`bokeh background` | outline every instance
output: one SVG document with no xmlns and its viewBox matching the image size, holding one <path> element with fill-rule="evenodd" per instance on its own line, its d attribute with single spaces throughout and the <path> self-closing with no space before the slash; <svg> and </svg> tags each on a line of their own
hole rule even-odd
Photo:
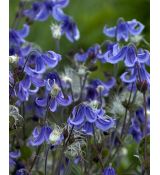
<svg viewBox="0 0 160 175">
<path fill-rule="evenodd" d="M 150 4 L 149 0 L 70 0 L 70 5 L 63 10 L 68 14 L 73 17 L 77 24 L 80 31 L 81 36 L 79 40 L 73 44 L 68 41 L 65 37 L 62 37 L 61 42 L 61 52 L 64 53 L 74 49 L 81 48 L 86 49 L 95 43 L 101 43 L 106 40 L 106 36 L 102 32 L 103 28 L 105 24 L 112 26 L 116 25 L 118 17 L 122 17 L 126 20 L 131 20 L 135 18 L 136 19 L 144 24 L 145 26 L 143 33 L 147 41 L 149 41 L 150 19 Z M 51 23 L 54 22 L 51 16 L 47 21 L 43 22 L 36 22 L 32 24 L 30 34 L 27 39 L 29 41 L 34 42 L 40 45 L 43 50 L 51 50 L 49 49 L 55 50 L 55 43 L 53 39 L 51 34 L 50 27 Z M 18 8 L 18 4 L 19 0 L 10 0 L 10 25 L 11 25 L 16 13 L 16 11 Z"/>
</svg>

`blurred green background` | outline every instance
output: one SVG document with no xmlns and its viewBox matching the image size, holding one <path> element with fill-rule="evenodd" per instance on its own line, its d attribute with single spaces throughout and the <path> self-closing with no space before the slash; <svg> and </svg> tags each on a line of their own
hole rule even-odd
<svg viewBox="0 0 160 175">
<path fill-rule="evenodd" d="M 73 17 L 77 24 L 80 31 L 80 36 L 81 36 L 79 40 L 73 44 L 68 41 L 65 36 L 61 39 L 60 43 L 61 47 L 60 52 L 65 53 L 71 50 L 75 50 L 81 48 L 86 49 L 95 43 L 101 43 L 108 38 L 102 33 L 103 28 L 105 24 L 112 26 L 116 25 L 117 19 L 122 16 L 125 20 L 129 20 L 136 19 L 141 22 L 145 25 L 145 29 L 143 33 L 147 41 L 149 41 L 150 19 L 150 4 L 149 0 L 70 0 L 70 3 L 68 7 L 63 10 L 68 14 Z M 34 42 L 41 46 L 41 48 L 45 51 L 50 49 L 55 50 L 55 43 L 51 35 L 50 26 L 53 21 L 53 19 L 51 16 L 47 21 L 43 22 L 36 22 L 32 24 L 30 34 L 27 39 L 29 41 Z M 15 15 L 18 8 L 18 4 L 19 0 L 10 0 L 10 26 L 12 23 Z"/>
</svg>

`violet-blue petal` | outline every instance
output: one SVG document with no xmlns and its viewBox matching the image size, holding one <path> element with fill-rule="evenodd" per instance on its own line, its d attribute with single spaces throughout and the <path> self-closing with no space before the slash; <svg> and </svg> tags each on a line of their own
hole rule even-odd
<svg viewBox="0 0 160 175">
<path fill-rule="evenodd" d="M 87 60 L 88 56 L 88 55 L 89 54 L 85 53 L 80 54 L 82 53 L 77 53 L 74 55 L 74 59 L 79 62 L 85 62 Z"/>
<path fill-rule="evenodd" d="M 78 107 L 74 107 L 73 111 L 72 112 L 72 118 L 69 118 L 69 123 L 73 125 L 77 125 L 76 126 L 80 125 L 84 122 L 85 118 L 84 113 L 84 106 L 82 105 Z"/>
<path fill-rule="evenodd" d="M 21 81 L 18 86 L 18 90 L 17 94 L 18 98 L 22 101 L 27 101 L 29 96 L 28 91 L 27 90 L 23 88 L 23 85 Z"/>
<path fill-rule="evenodd" d="M 49 13 L 48 10 L 44 4 L 42 7 L 41 5 L 41 8 L 39 12 L 39 14 L 38 12 L 35 18 L 35 20 L 42 21 L 48 20 L 46 19 L 49 17 Z"/>
<path fill-rule="evenodd" d="M 57 103 L 55 99 L 51 99 L 50 102 L 50 103 L 49 107 L 52 112 L 55 112 L 57 108 Z"/>
<path fill-rule="evenodd" d="M 83 125 L 82 131 L 88 135 L 93 135 L 93 124 L 88 122 L 85 122 L 84 127 Z"/>
<path fill-rule="evenodd" d="M 134 46 L 132 45 L 128 46 L 126 53 L 126 56 L 124 61 L 126 66 L 129 67 L 133 67 L 136 61 L 136 50 Z"/>
<path fill-rule="evenodd" d="M 103 33 L 107 36 L 111 37 L 115 37 L 116 33 L 116 27 L 112 27 L 108 28 L 106 25 L 103 30 Z"/>
<path fill-rule="evenodd" d="M 45 133 L 45 127 L 42 127 L 39 133 L 40 134 L 36 136 L 38 137 L 34 137 L 30 142 L 32 146 L 38 146 L 42 144 L 45 140 L 45 135 L 44 137 Z"/>
<path fill-rule="evenodd" d="M 28 36 L 30 29 L 28 25 L 26 24 L 24 24 L 22 29 L 17 31 L 18 35 L 20 35 L 20 37 L 25 38 L 27 36 Z"/>
<path fill-rule="evenodd" d="M 65 21 L 67 17 L 64 13 L 62 9 L 55 7 L 54 7 L 52 11 L 52 14 L 53 18 L 60 22 L 64 21 L 64 19 Z"/>
<path fill-rule="evenodd" d="M 137 55 L 138 61 L 141 63 L 147 63 L 150 58 L 150 54 L 149 51 L 141 49 L 139 49 Z"/>
<path fill-rule="evenodd" d="M 26 75 L 25 80 L 24 78 L 21 82 L 22 84 L 24 89 L 29 89 L 31 85 L 31 80 L 30 76 Z"/>
<path fill-rule="evenodd" d="M 12 158 L 19 158 L 21 156 L 21 152 L 18 150 L 10 152 L 9 151 L 9 156 Z"/>
<path fill-rule="evenodd" d="M 121 80 L 126 83 L 131 83 L 135 81 L 136 81 L 136 73 L 135 72 L 129 73 L 131 72 L 124 72 L 120 77 Z"/>
<path fill-rule="evenodd" d="M 47 98 L 36 98 L 36 100 L 35 101 L 38 106 L 42 107 L 46 107 L 47 105 Z"/>
<path fill-rule="evenodd" d="M 69 2 L 69 0 L 61 0 L 54 2 L 54 4 L 55 7 L 63 8 L 68 6 Z"/>
<path fill-rule="evenodd" d="M 72 102 L 72 97 L 69 95 L 65 98 L 63 94 L 61 93 L 63 92 L 59 92 L 58 96 L 57 94 L 56 100 L 59 104 L 63 106 L 67 106 L 71 104 Z"/>
<path fill-rule="evenodd" d="M 86 105 L 85 109 L 84 113 L 85 111 L 86 120 L 91 123 L 94 123 L 95 122 L 97 118 L 97 114 L 93 111 L 91 107 L 87 106 Z"/>
<path fill-rule="evenodd" d="M 52 132 L 52 129 L 48 126 L 45 127 L 45 132 L 44 136 L 46 141 L 48 142 L 50 133 Z"/>
<path fill-rule="evenodd" d="M 111 118 L 109 117 L 106 119 L 103 118 L 99 116 L 96 122 L 96 127 L 103 131 L 105 131 L 111 128 L 115 125 L 115 121 Z"/>
<path fill-rule="evenodd" d="M 120 40 L 128 41 L 129 37 L 128 26 L 126 22 L 122 20 L 121 19 L 118 23 L 117 28 L 117 41 L 122 41 Z"/>
<path fill-rule="evenodd" d="M 45 80 L 35 77 L 31 77 L 31 80 L 33 84 L 37 87 L 41 87 L 45 86 Z"/>
<path fill-rule="evenodd" d="M 126 54 L 127 46 L 124 46 L 117 54 L 117 55 L 106 58 L 107 62 L 114 64 L 118 63 L 119 61 L 123 60 Z"/>
<path fill-rule="evenodd" d="M 57 66 L 58 63 L 61 59 L 61 55 L 58 54 L 52 51 L 48 51 L 47 53 L 42 55 L 44 61 L 48 66 L 53 68 Z"/>
<path fill-rule="evenodd" d="M 134 19 L 131 21 L 129 21 L 127 22 L 129 30 L 132 35 L 137 35 L 141 34 L 142 30 L 143 32 L 144 26 L 144 25 L 138 21 Z"/>
<path fill-rule="evenodd" d="M 114 167 L 113 169 L 110 165 L 110 167 L 105 168 L 103 175 L 116 175 L 116 173 L 114 169 Z"/>
</svg>

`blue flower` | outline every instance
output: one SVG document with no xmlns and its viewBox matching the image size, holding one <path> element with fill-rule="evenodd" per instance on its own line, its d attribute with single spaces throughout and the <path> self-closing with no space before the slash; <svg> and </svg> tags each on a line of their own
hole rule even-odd
<svg viewBox="0 0 160 175">
<path fill-rule="evenodd" d="M 92 62 L 95 61 L 96 57 L 97 59 L 97 56 L 100 52 L 100 45 L 99 44 L 95 44 L 95 45 L 89 48 L 88 49 L 86 52 L 82 53 L 77 53 L 74 55 L 74 59 L 79 62 L 84 62 L 89 58 L 90 58 Z"/>
<path fill-rule="evenodd" d="M 53 15 L 55 19 L 61 23 L 61 26 L 62 34 L 65 34 L 67 38 L 70 42 L 73 42 L 79 39 L 80 35 L 79 31 L 76 24 L 73 20 L 72 17 L 68 16 L 69 15 L 64 14 L 63 10 L 59 8 L 57 8 L 57 5 L 54 9 L 53 7 Z"/>
<path fill-rule="evenodd" d="M 20 30 L 10 29 L 9 33 L 9 37 L 10 45 L 12 44 L 13 45 L 20 45 L 24 43 L 25 42 L 24 38 L 28 36 L 29 32 L 29 26 L 26 24 L 24 24 L 23 27 L 24 28 Z"/>
<path fill-rule="evenodd" d="M 10 152 L 9 153 L 9 166 L 12 167 L 16 165 L 16 164 L 15 160 L 19 158 L 21 156 L 21 152 L 18 150 Z"/>
<path fill-rule="evenodd" d="M 10 29 L 9 34 L 9 54 L 10 56 L 18 54 L 16 55 L 21 56 L 26 56 L 29 52 L 31 49 L 31 48 L 30 44 L 29 44 L 25 46 L 21 46 L 26 42 L 25 39 L 28 36 L 30 28 L 29 27 L 27 24 L 24 24 L 22 29 L 18 30 L 12 29 Z"/>
<path fill-rule="evenodd" d="M 61 89 L 62 88 L 60 78 L 56 75 L 58 74 L 49 74 L 51 75 L 47 75 L 52 79 L 47 79 L 46 84 L 46 93 L 47 93 L 46 97 L 42 98 L 36 98 L 36 101 L 35 101 L 38 106 L 42 107 L 46 107 L 48 102 L 48 106 L 51 111 L 54 112 L 56 111 L 58 104 L 62 106 L 67 106 L 71 104 L 72 102 L 72 97 L 69 95 L 65 95 L 65 97 Z M 49 100 L 48 98 L 49 96 Z"/>
<path fill-rule="evenodd" d="M 49 143 L 49 136 L 52 131 L 52 130 L 49 126 L 45 125 L 39 128 L 40 127 L 37 127 L 35 128 L 32 133 L 32 136 L 29 140 L 29 144 L 33 146 L 38 146 L 44 143 L 45 142 Z"/>
<path fill-rule="evenodd" d="M 136 142 L 138 142 L 143 138 L 144 134 L 143 130 L 142 129 L 144 125 L 145 121 L 145 117 L 144 110 L 143 108 L 139 108 L 136 112 L 132 118 L 130 127 L 129 132 L 132 135 Z M 147 136 L 150 132 L 150 123 L 148 119 L 147 124 Z"/>
<path fill-rule="evenodd" d="M 116 175 L 116 173 L 113 167 L 109 166 L 110 167 L 105 168 L 103 175 Z"/>
<path fill-rule="evenodd" d="M 107 52 L 103 53 L 99 53 L 97 57 L 98 57 L 98 58 L 102 63 L 106 63 L 107 62 L 113 64 L 115 64 L 124 59 L 126 54 L 127 48 L 127 46 L 125 46 L 121 48 L 120 49 L 119 44 L 115 43 L 117 44 L 110 45 L 109 50 L 108 48 Z"/>
<path fill-rule="evenodd" d="M 69 118 L 68 121 L 69 125 L 73 125 L 79 129 L 80 129 L 85 133 L 89 135 L 92 135 L 93 133 L 93 129 L 95 125 L 99 130 L 105 131 L 113 127 L 115 123 L 113 119 L 108 116 L 106 116 L 104 115 L 104 111 L 101 109 L 97 109 L 92 107 L 87 104 L 84 104 L 84 103 L 77 106 L 75 106 L 72 112 L 72 114 Z"/>
<path fill-rule="evenodd" d="M 115 84 L 116 82 L 114 77 L 109 77 L 108 81 L 106 82 L 104 82 L 98 79 L 92 80 L 88 86 L 87 87 L 87 94 L 86 98 L 89 100 L 94 100 L 98 98 L 100 96 L 107 96 L 110 90 Z"/>
<path fill-rule="evenodd" d="M 146 67 L 142 64 L 136 64 L 134 67 L 129 69 L 128 72 L 124 72 L 120 77 L 123 82 L 127 83 L 140 82 L 143 86 L 143 83 L 147 83 L 148 87 L 150 84 L 150 75 L 145 68 Z"/>
<path fill-rule="evenodd" d="M 32 4 L 32 8 L 30 9 L 24 10 L 23 13 L 25 16 L 32 20 L 43 21 L 47 20 L 50 15 L 52 15 L 53 8 L 55 7 L 59 8 L 63 8 L 67 6 L 69 4 L 69 0 L 63 0 L 57 1 L 47 0 L 43 2 L 35 2 Z"/>
<path fill-rule="evenodd" d="M 27 75 L 26 74 L 25 78 L 18 83 L 15 88 L 17 97 L 18 97 L 20 101 L 28 101 L 30 95 L 33 95 L 37 93 L 40 87 L 41 87 L 45 86 L 45 82 L 44 80 L 40 78 L 34 77 Z"/>
<path fill-rule="evenodd" d="M 106 26 L 104 27 L 103 32 L 105 35 L 113 38 L 116 37 L 117 41 L 128 41 L 130 35 L 136 36 L 137 35 L 141 34 L 142 30 L 143 32 L 144 26 L 144 25 L 140 23 L 140 22 L 135 19 L 134 19 L 130 21 L 125 22 L 121 17 L 118 21 L 118 22 L 117 26 L 109 28 Z"/>
<path fill-rule="evenodd" d="M 58 63 L 61 59 L 61 55 L 58 54 L 52 51 L 47 51 L 46 53 L 42 53 L 38 51 L 32 51 L 29 56 L 27 63 L 25 67 L 25 72 L 29 75 L 31 75 L 35 76 L 37 74 L 41 74 L 45 72 L 47 67 L 53 68 L 57 66 Z M 25 60 L 24 61 L 25 63 Z"/>
</svg>

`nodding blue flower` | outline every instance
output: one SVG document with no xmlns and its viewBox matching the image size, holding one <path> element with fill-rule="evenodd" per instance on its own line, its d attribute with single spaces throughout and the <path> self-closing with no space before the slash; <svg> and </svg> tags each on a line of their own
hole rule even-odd
<svg viewBox="0 0 160 175">
<path fill-rule="evenodd" d="M 53 13 L 52 13 L 55 19 L 61 23 L 61 30 L 62 34 L 65 34 L 67 38 L 70 42 L 73 42 L 79 39 L 80 38 L 80 34 L 78 28 L 76 24 L 72 18 L 73 17 L 67 16 L 69 15 L 64 14 L 63 10 L 59 8 L 57 8 L 57 5 L 54 9 L 53 7 Z"/>
<path fill-rule="evenodd" d="M 94 100 L 98 98 L 96 97 L 103 96 L 107 96 L 111 88 L 115 85 L 116 81 L 114 77 L 110 77 L 107 82 L 104 82 L 98 79 L 92 80 L 88 86 L 87 87 L 87 97 L 85 98 L 92 100 Z"/>
<path fill-rule="evenodd" d="M 48 0 L 50 1 L 40 2 L 34 2 L 31 9 L 24 10 L 23 14 L 32 20 L 45 21 L 51 14 L 56 21 L 60 22 L 61 30 L 62 34 L 65 34 L 67 38 L 70 42 L 73 42 L 79 39 L 80 36 L 79 31 L 76 24 L 71 17 L 65 14 L 64 13 L 62 9 L 63 8 L 67 6 L 69 2 L 69 0 L 64 0 L 56 1 Z"/>
<path fill-rule="evenodd" d="M 92 47 L 88 48 L 89 49 L 85 52 L 80 53 L 76 53 L 74 56 L 74 59 L 79 62 L 84 62 L 88 59 L 90 58 L 93 63 L 96 59 L 97 57 L 97 55 L 101 52 L 100 47 L 100 45 L 98 44 L 93 45 Z"/>
<path fill-rule="evenodd" d="M 131 36 L 135 36 L 141 34 L 142 30 L 143 32 L 144 26 L 144 25 L 135 19 L 134 19 L 130 21 L 124 21 L 121 17 L 118 21 L 117 26 L 111 27 L 110 28 L 106 26 L 104 27 L 103 32 L 106 36 L 113 38 L 116 37 L 117 41 L 126 41 L 126 43 L 129 39 L 130 34 Z"/>
<path fill-rule="evenodd" d="M 59 84 L 60 82 L 61 81 L 56 81 L 56 78 L 55 80 L 54 77 L 53 73 L 52 76 L 50 73 L 49 77 L 54 79 L 52 79 L 48 79 L 46 82 L 46 87 L 47 93 L 49 97 L 48 99 L 48 97 L 40 98 L 36 98 L 36 101 L 35 101 L 38 106 L 42 107 L 46 107 L 48 104 L 49 109 L 53 112 L 55 112 L 57 108 L 58 105 L 63 106 L 67 106 L 71 104 L 72 102 L 72 97 L 69 95 L 64 95 L 61 88 L 62 88 L 61 84 Z M 57 78 L 55 73 L 55 77 L 59 80 L 61 80 Z"/>
<path fill-rule="evenodd" d="M 16 164 L 15 160 L 19 158 L 21 156 L 21 152 L 18 150 L 14 151 L 9 152 L 9 165 L 10 167 L 14 167 Z"/>
<path fill-rule="evenodd" d="M 146 67 L 142 64 L 138 64 L 137 62 L 133 68 L 129 68 L 129 70 L 128 71 L 123 73 L 120 77 L 123 82 L 126 83 L 130 83 L 137 82 L 142 83 L 142 87 L 143 85 L 143 83 L 147 83 L 148 87 L 150 86 L 150 75 L 145 68 Z"/>
<path fill-rule="evenodd" d="M 41 87 L 45 86 L 45 82 L 44 80 L 40 78 L 34 77 L 27 75 L 26 75 L 23 80 L 22 80 L 17 84 L 15 89 L 16 93 L 16 95 L 19 99 L 21 101 L 28 101 L 30 95 L 33 95 L 37 93 L 40 87 Z"/>
<path fill-rule="evenodd" d="M 40 74 L 44 73 L 47 67 L 53 68 L 57 66 L 58 63 L 61 59 L 61 55 L 58 54 L 52 51 L 47 51 L 46 53 L 42 53 L 38 51 L 32 51 L 29 56 L 27 63 L 25 67 L 25 71 L 28 75 L 32 75 L 35 76 L 36 74 Z M 25 63 L 25 60 L 24 61 Z"/>
<path fill-rule="evenodd" d="M 71 115 L 68 120 L 69 125 L 73 126 L 74 125 L 77 129 L 81 129 L 85 134 L 89 135 L 93 135 L 93 130 L 95 125 L 99 130 L 105 131 L 113 127 L 115 123 L 115 121 L 111 118 L 108 116 L 104 115 L 104 111 L 101 109 L 97 109 L 88 105 L 88 104 L 83 103 L 78 106 L 75 106 L 73 110 Z"/>
<path fill-rule="evenodd" d="M 116 44 L 110 45 L 109 49 L 105 53 L 101 54 L 98 54 L 98 58 L 101 62 L 105 63 L 106 62 L 113 64 L 115 64 L 122 60 L 124 60 L 125 66 L 128 67 L 132 67 L 137 63 L 135 62 L 143 63 L 148 65 L 148 62 L 150 58 L 150 55 L 148 51 L 146 50 L 141 49 L 141 48 L 136 51 L 135 45 L 131 44 L 127 46 L 122 47 L 121 49 L 117 43 Z"/>
<path fill-rule="evenodd" d="M 126 54 L 127 48 L 127 46 L 125 46 L 121 48 L 120 49 L 119 44 L 115 43 L 117 44 L 110 45 L 109 50 L 108 48 L 107 52 L 103 53 L 99 53 L 97 57 L 102 63 L 106 63 L 107 62 L 113 64 L 115 64 L 124 59 Z"/>
<path fill-rule="evenodd" d="M 26 42 L 25 39 L 28 35 L 29 34 L 29 30 L 30 30 L 28 25 L 26 24 L 24 24 L 22 29 L 18 30 L 14 29 L 10 29 L 9 34 L 9 55 L 12 56 L 12 55 L 25 56 L 28 54 L 31 49 L 31 48 L 30 44 L 28 44 L 24 46 L 22 45 Z"/>
<path fill-rule="evenodd" d="M 103 175 L 116 175 L 115 169 L 111 166 L 110 166 L 106 168 L 105 169 Z"/>
<path fill-rule="evenodd" d="M 45 125 L 39 128 L 39 127 L 34 128 L 33 133 L 32 131 L 32 136 L 29 140 L 29 144 L 33 146 L 38 146 L 44 143 L 45 142 L 49 143 L 49 136 L 52 131 L 52 130 L 49 126 Z"/>
<path fill-rule="evenodd" d="M 24 24 L 22 29 L 20 30 L 10 29 L 9 33 L 9 37 L 10 45 L 18 45 L 18 46 L 24 43 L 25 42 L 24 38 L 28 36 L 29 32 L 29 26 L 26 24 Z"/>
<path fill-rule="evenodd" d="M 47 0 L 43 2 L 35 2 L 32 4 L 32 8 L 30 9 L 24 10 L 23 13 L 25 16 L 32 20 L 43 21 L 47 20 L 50 15 L 52 15 L 53 8 L 55 7 L 59 8 L 63 8 L 67 6 L 69 4 L 69 0 L 61 0 L 57 1 L 53 0 Z"/>
<path fill-rule="evenodd" d="M 150 55 L 148 51 L 146 50 L 141 49 L 141 48 L 136 51 L 136 49 L 134 45 L 133 44 L 129 44 L 131 45 L 128 45 L 126 52 L 126 54 L 124 62 L 127 68 L 128 67 L 133 67 L 136 63 L 136 62 L 144 64 L 147 64 L 149 59 L 150 59 Z"/>
<path fill-rule="evenodd" d="M 129 133 L 132 135 L 136 142 L 139 142 L 144 136 L 144 131 L 143 131 L 145 120 L 145 113 L 143 108 L 139 108 L 135 113 L 133 117 L 132 116 L 131 124 L 129 129 Z M 147 125 L 146 134 L 148 135 L 150 132 L 150 122 L 148 118 Z"/>
</svg>

